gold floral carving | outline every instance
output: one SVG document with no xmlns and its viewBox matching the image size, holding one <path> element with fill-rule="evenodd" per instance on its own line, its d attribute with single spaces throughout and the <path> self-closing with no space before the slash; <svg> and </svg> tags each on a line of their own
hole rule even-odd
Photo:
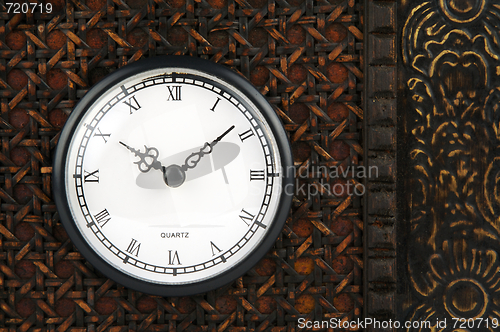
<svg viewBox="0 0 500 332">
<path fill-rule="evenodd" d="M 411 288 L 411 297 L 405 305 L 407 319 L 434 321 L 447 318 L 450 322 L 455 318 L 500 320 L 500 268 L 498 257 L 500 246 L 500 33 L 500 3 L 490 0 L 435 0 L 410 2 L 406 20 L 401 31 L 401 44 L 406 84 L 406 106 L 405 110 L 407 138 L 405 150 L 410 160 L 405 184 L 409 200 L 408 236 L 406 257 L 408 261 L 407 271 Z M 449 324 L 447 328 L 435 328 L 436 331 L 460 331 Z M 491 325 L 481 327 L 480 331 L 495 330 Z"/>
</svg>

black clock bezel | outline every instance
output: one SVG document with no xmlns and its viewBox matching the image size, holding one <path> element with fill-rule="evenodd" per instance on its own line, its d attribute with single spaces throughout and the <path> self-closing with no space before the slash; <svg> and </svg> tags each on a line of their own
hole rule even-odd
<svg viewBox="0 0 500 332">
<path fill-rule="evenodd" d="M 161 56 L 141 60 L 121 68 L 108 75 L 87 92 L 73 110 L 61 132 L 54 157 L 52 186 L 54 199 L 60 219 L 70 238 L 82 255 L 98 270 L 111 279 L 122 285 L 141 292 L 164 296 L 186 296 L 206 292 L 223 286 L 233 281 L 245 273 L 261 260 L 274 244 L 286 221 L 291 206 L 294 185 L 293 160 L 289 142 L 280 120 L 264 96 L 247 80 L 235 72 L 221 65 L 203 59 L 186 56 Z M 276 215 L 259 245 L 254 248 L 252 252 L 230 269 L 204 280 L 192 283 L 169 285 L 148 282 L 131 276 L 116 269 L 105 261 L 86 241 L 73 220 L 67 197 L 65 176 L 66 158 L 72 137 L 82 118 L 87 111 L 101 95 L 105 91 L 115 86 L 120 82 L 129 77 L 149 70 L 158 69 L 163 67 L 196 70 L 216 77 L 243 94 L 257 107 L 267 122 L 276 140 L 281 159 L 281 163 L 283 171 L 281 194 Z"/>
</svg>

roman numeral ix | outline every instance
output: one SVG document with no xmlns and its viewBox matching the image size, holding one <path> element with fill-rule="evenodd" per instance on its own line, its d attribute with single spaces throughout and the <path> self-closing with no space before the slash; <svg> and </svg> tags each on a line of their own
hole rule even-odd
<svg viewBox="0 0 500 332">
<path fill-rule="evenodd" d="M 85 183 L 90 182 L 100 183 L 99 182 L 99 169 L 98 169 L 93 172 L 89 172 L 85 170 L 84 181 Z"/>
</svg>

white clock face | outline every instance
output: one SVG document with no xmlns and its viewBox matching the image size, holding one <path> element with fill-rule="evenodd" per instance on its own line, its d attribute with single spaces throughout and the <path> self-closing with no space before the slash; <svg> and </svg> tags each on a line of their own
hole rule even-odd
<svg viewBox="0 0 500 332">
<path fill-rule="evenodd" d="M 68 204 L 72 217 L 85 241 L 105 262 L 124 274 L 152 283 L 175 285 L 197 282 L 219 275 L 245 259 L 261 242 L 278 210 L 282 185 L 282 166 L 276 140 L 264 117 L 246 97 L 215 77 L 193 70 L 158 69 L 146 71 L 122 81 L 106 91 L 89 107 L 74 130 L 68 149 L 65 167 L 65 185 Z"/>
</svg>

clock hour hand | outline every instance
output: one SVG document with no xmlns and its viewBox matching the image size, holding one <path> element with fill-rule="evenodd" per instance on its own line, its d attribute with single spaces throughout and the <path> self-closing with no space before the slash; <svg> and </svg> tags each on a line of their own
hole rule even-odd
<svg viewBox="0 0 500 332">
<path fill-rule="evenodd" d="M 213 151 L 213 147 L 225 136 L 232 130 L 236 127 L 233 125 L 221 135 L 214 140 L 210 143 L 206 142 L 201 149 L 197 152 L 191 154 L 185 159 L 185 163 L 181 166 L 174 164 L 167 167 L 163 169 L 164 176 L 164 180 L 167 185 L 171 187 L 178 187 L 184 183 L 186 177 L 185 174 L 186 171 L 195 167 L 199 162 L 204 155 L 209 154 Z"/>
<path fill-rule="evenodd" d="M 173 187 L 178 187 L 184 182 L 185 178 L 185 172 L 177 165 L 171 165 L 165 168 L 158 160 L 159 153 L 157 149 L 153 147 L 149 148 L 144 144 L 145 152 L 135 149 L 120 141 L 119 143 L 125 147 L 141 159 L 134 163 L 137 164 L 140 171 L 144 173 L 148 172 L 152 168 L 162 171 L 164 181 L 168 186 Z"/>
<path fill-rule="evenodd" d="M 165 169 L 158 160 L 159 153 L 157 149 L 153 147 L 149 148 L 144 144 L 145 152 L 141 152 L 139 149 L 135 149 L 120 141 L 119 143 L 124 146 L 136 156 L 140 158 L 137 162 L 133 162 L 138 165 L 139 170 L 144 173 L 148 172 L 152 168 L 163 171 Z"/>
</svg>

